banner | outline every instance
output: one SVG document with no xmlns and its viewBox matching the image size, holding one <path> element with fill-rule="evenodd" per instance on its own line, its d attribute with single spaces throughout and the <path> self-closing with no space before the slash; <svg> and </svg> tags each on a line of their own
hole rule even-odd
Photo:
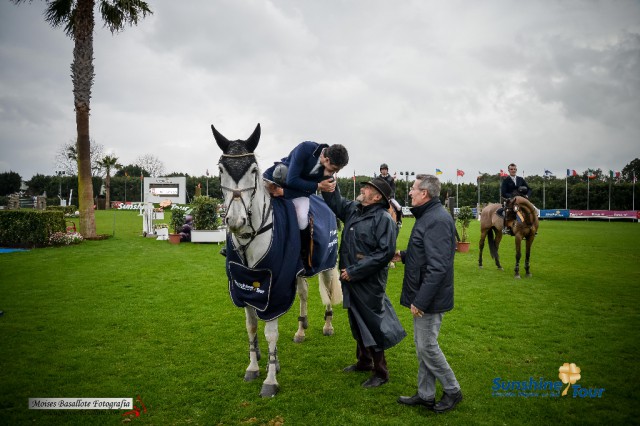
<svg viewBox="0 0 640 426">
<path fill-rule="evenodd" d="M 543 219 L 552 218 L 569 218 L 570 216 L 570 211 L 567 209 L 558 209 L 550 210 L 552 209 L 548 209 L 546 210 L 540 210 L 540 212 L 539 217 Z"/>
<path fill-rule="evenodd" d="M 598 210 L 570 210 L 570 217 L 575 218 L 606 218 L 613 219 L 618 218 L 639 219 L 640 212 L 632 210 L 624 211 Z"/>
</svg>

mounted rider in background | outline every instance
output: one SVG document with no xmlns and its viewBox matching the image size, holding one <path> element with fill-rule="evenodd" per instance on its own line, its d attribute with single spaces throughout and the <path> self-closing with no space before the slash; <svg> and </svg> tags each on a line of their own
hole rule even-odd
<svg viewBox="0 0 640 426">
<path fill-rule="evenodd" d="M 503 218 L 504 222 L 502 233 L 506 235 L 512 235 L 511 228 L 514 219 L 506 216 L 506 204 L 508 200 L 516 196 L 522 196 L 528 199 L 532 192 L 532 191 L 523 177 L 516 176 L 517 170 L 517 166 L 512 162 L 508 167 L 509 176 L 503 179 L 501 186 L 501 195 L 503 204 L 502 208 L 496 211 L 497 214 Z"/>
</svg>

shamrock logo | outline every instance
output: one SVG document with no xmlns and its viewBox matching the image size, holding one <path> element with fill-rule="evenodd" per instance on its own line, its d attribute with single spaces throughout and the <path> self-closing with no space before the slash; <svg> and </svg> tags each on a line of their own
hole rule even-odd
<svg viewBox="0 0 640 426">
<path fill-rule="evenodd" d="M 567 393 L 570 386 L 580 380 L 581 376 L 580 374 L 581 370 L 575 363 L 564 363 L 559 369 L 559 377 L 563 383 L 568 385 L 562 393 L 562 396 L 566 396 Z"/>
</svg>

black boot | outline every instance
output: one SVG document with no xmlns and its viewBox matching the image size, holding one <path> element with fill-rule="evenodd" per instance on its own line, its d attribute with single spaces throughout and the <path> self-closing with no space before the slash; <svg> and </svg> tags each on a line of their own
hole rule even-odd
<svg viewBox="0 0 640 426">
<path fill-rule="evenodd" d="M 301 256 L 305 269 L 311 269 L 311 252 L 310 248 L 312 243 L 311 238 L 310 226 L 306 226 L 308 227 L 300 231 L 301 249 Z"/>
</svg>

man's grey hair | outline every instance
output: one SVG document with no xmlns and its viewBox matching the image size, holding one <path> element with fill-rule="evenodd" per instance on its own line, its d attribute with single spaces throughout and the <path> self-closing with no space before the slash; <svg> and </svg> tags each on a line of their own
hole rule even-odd
<svg viewBox="0 0 640 426">
<path fill-rule="evenodd" d="M 441 184 L 439 180 L 435 175 L 427 174 L 419 174 L 416 176 L 416 180 L 420 181 L 418 188 L 422 190 L 427 190 L 430 198 L 439 198 L 441 190 Z"/>
</svg>

